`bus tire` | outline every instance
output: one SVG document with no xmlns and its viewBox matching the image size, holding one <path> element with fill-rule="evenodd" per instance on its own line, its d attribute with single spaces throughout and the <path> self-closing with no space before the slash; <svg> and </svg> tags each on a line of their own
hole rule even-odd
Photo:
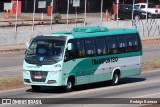
<svg viewBox="0 0 160 107">
<path fill-rule="evenodd" d="M 120 76 L 119 78 L 119 73 L 115 72 L 113 75 L 113 77 L 111 81 L 111 85 L 113 85 L 114 86 L 119 84 L 119 80 Z"/>
<path fill-rule="evenodd" d="M 73 78 L 69 78 L 67 82 L 66 88 L 65 91 L 68 92 L 72 92 L 74 87 L 74 79 Z"/>
<path fill-rule="evenodd" d="M 35 92 L 36 92 L 40 91 L 41 87 L 42 86 L 31 85 L 32 90 Z"/>
</svg>

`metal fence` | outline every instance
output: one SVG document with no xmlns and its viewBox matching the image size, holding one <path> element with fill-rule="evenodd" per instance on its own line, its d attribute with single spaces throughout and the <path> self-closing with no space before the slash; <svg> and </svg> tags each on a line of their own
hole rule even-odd
<svg viewBox="0 0 160 107">
<path fill-rule="evenodd" d="M 34 3 L 31 3 L 31 1 L 28 1 L 28 3 L 26 3 L 31 5 L 24 6 L 23 11 L 26 9 L 33 10 L 29 12 L 31 13 L 26 13 L 24 12 L 19 15 L 17 14 L 18 10 L 17 8 L 16 13 L 16 15 L 12 16 L 9 15 L 9 18 L 7 18 L 7 13 L 6 11 L 0 12 L 0 31 L 2 32 L 15 31 L 15 32 L 20 31 L 44 31 L 48 30 L 52 31 L 65 30 L 69 30 L 73 28 L 74 27 L 78 27 L 93 26 L 91 25 L 98 26 L 103 26 L 105 25 L 101 23 L 106 21 L 106 13 L 102 12 L 105 11 L 103 7 L 104 7 L 103 3 L 107 1 L 101 0 L 100 6 L 100 9 L 96 12 L 98 13 L 87 13 L 87 0 L 82 0 L 84 1 L 80 3 L 81 6 L 83 3 L 83 7 L 82 5 L 81 8 L 76 9 L 76 7 L 72 9 L 70 7 L 70 0 L 66 1 L 67 5 L 68 6 L 63 8 L 66 12 L 67 13 L 63 13 L 64 11 L 61 13 L 60 14 L 62 18 L 61 19 L 59 22 L 56 22 L 55 18 L 55 14 L 53 12 L 55 8 L 53 9 L 51 9 L 51 13 L 49 16 L 48 13 L 47 14 L 46 10 L 40 9 L 37 11 L 37 7 L 38 1 L 36 0 L 34 0 Z M 134 20 L 133 19 L 129 21 L 127 20 L 126 22 L 122 21 L 117 19 L 115 22 L 111 20 L 109 20 L 110 22 L 106 22 L 106 26 L 112 28 L 119 27 L 124 27 L 127 25 L 127 27 L 131 28 L 135 28 L 139 29 L 139 27 L 142 32 L 143 36 L 157 35 L 159 33 L 150 33 L 154 30 L 156 31 L 154 32 L 159 32 L 159 19 L 154 19 Z M 46 5 L 49 5 L 51 2 L 46 2 Z M 74 11 L 74 14 L 70 14 L 70 11 Z M 26 1 L 22 1 L 22 5 L 26 4 L 24 2 Z M 135 0 L 133 0 L 133 5 L 135 2 Z M 79 13 L 79 9 L 81 10 L 81 13 Z M 115 24 L 108 24 L 111 22 Z M 128 23 L 125 25 L 122 23 Z M 0 6 L 2 6 L 2 5 L 0 2 Z M 112 26 L 110 27 L 110 25 L 114 25 Z M 148 4 L 148 0 L 147 0 L 147 2 Z M 83 9 L 84 12 L 82 12 Z M 53 4 L 53 0 L 52 0 L 52 1 Z M 147 31 L 148 33 L 145 32 Z"/>
<path fill-rule="evenodd" d="M 19 15 L 18 12 L 19 10 L 18 6 L 19 6 L 17 1 L 16 13 L 15 15 L 11 15 L 11 11 L 10 10 L 6 10 L 2 12 L 0 12 L 0 27 L 4 32 L 5 30 L 5 29 L 10 28 L 8 29 L 12 31 L 16 31 L 29 30 L 31 28 L 32 31 L 36 30 L 39 27 L 43 29 L 43 28 L 47 26 L 47 30 L 49 26 L 50 28 L 48 29 L 53 30 L 54 26 L 59 26 L 54 22 L 56 21 L 54 11 L 55 8 L 51 8 L 50 12 L 47 12 L 46 10 L 40 9 L 37 10 L 37 6 L 38 2 L 37 0 L 34 0 L 34 3 L 30 1 L 29 1 L 26 3 L 31 5 L 24 6 L 25 8 L 21 9 L 24 11 L 29 8 L 31 8 L 28 10 L 32 10 L 32 13 L 28 13 L 24 12 Z M 63 24 L 63 26 L 66 26 L 66 30 L 68 30 L 69 26 L 69 25 L 73 26 L 73 23 L 76 27 L 78 25 L 82 27 L 83 25 L 83 28 L 86 24 L 85 23 L 90 23 L 92 19 L 92 22 L 96 21 L 102 21 L 102 14 L 103 8 L 102 4 L 103 0 L 102 0 L 101 5 L 101 9 L 97 10 L 96 10 L 99 17 L 93 15 L 87 14 L 87 0 L 83 0 L 83 1 L 84 2 L 80 2 L 81 8 L 74 7 L 71 8 L 70 0 L 68 0 L 67 5 L 68 6 L 60 9 L 64 9 L 65 10 L 61 13 L 60 14 L 62 18 L 58 24 Z M 47 7 L 50 3 L 52 4 L 50 6 L 54 7 L 53 0 L 51 0 L 52 2 L 47 2 L 46 3 Z M 24 2 L 26 1 L 22 1 L 22 5 L 24 5 Z M 65 11 L 66 11 L 66 13 L 62 13 Z M 69 13 L 72 11 L 72 14 Z M 95 9 L 94 7 L 93 9 Z M 88 15 L 88 19 L 87 18 Z M 86 21 L 88 20 L 88 22 Z M 83 3 L 83 6 L 82 4 Z M 50 16 L 49 14 L 50 13 Z"/>
</svg>

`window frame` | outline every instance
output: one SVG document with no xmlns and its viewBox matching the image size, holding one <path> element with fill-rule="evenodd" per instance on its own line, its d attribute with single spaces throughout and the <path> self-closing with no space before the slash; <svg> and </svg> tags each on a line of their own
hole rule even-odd
<svg viewBox="0 0 160 107">
<path fill-rule="evenodd" d="M 99 36 L 101 37 L 96 37 L 94 38 L 96 51 L 96 56 L 102 56 L 109 54 L 108 53 L 106 43 L 106 37 L 104 36 Z M 98 49 L 96 40 L 97 38 L 101 38 L 102 39 L 104 43 L 105 52 L 104 54 L 104 50 L 103 50 L 101 55 L 99 54 L 98 53 Z"/>
<path fill-rule="evenodd" d="M 117 53 L 126 53 L 128 50 L 127 46 L 128 48 L 127 39 L 126 35 L 122 34 L 120 35 L 116 35 L 116 39 L 117 45 Z M 120 41 L 117 40 L 119 36 L 120 37 L 120 36 L 125 38 L 125 42 L 124 40 L 125 44 L 124 43 L 125 47 L 119 47 L 118 42 Z M 123 50 L 125 51 L 120 51 L 123 49 L 121 48 L 125 48 Z M 120 48 L 122 49 L 119 49 Z"/>
<path fill-rule="evenodd" d="M 117 54 L 117 48 L 116 35 L 110 35 L 112 36 L 108 36 L 105 38 L 107 49 L 107 54 L 109 55 L 113 54 Z M 109 47 L 108 38 L 111 38 L 109 37 L 114 38 L 115 42 L 115 48 L 111 48 L 111 49 L 115 49 L 111 51 L 116 51 L 111 53 L 109 51 Z"/>
<path fill-rule="evenodd" d="M 97 56 L 96 49 L 95 38 L 97 37 L 92 37 L 88 38 L 84 38 L 84 40 L 83 38 L 84 44 L 85 53 L 86 57 L 90 57 Z M 88 48 L 87 46 L 86 48 L 86 41 L 87 39 L 91 39 L 93 43 L 94 48 L 93 49 L 92 51 L 91 49 L 91 54 L 93 50 L 93 54 L 91 55 L 86 54 L 88 53 L 87 47 Z"/>
<path fill-rule="evenodd" d="M 127 50 L 128 54 L 130 52 L 135 52 L 142 51 L 142 48 L 140 38 L 138 35 L 138 33 L 134 33 L 130 34 L 126 34 L 127 42 Z M 130 36 L 135 36 L 136 37 L 137 45 L 137 49 L 132 51 L 130 48 L 129 44 L 128 37 L 132 37 Z M 132 47 L 133 47 L 133 46 L 132 45 Z"/>
</svg>

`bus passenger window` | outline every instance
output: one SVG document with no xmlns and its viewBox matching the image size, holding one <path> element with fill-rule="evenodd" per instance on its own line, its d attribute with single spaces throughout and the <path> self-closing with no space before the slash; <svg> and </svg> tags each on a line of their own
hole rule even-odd
<svg viewBox="0 0 160 107">
<path fill-rule="evenodd" d="M 78 39 L 80 40 L 77 40 L 77 44 L 78 52 L 78 57 L 84 57 L 85 56 L 85 52 L 83 40 L 82 39 Z"/>
<path fill-rule="evenodd" d="M 106 54 L 106 50 L 105 41 L 104 37 L 98 37 L 96 38 L 95 39 L 96 47 L 97 55 L 105 55 Z"/>
<path fill-rule="evenodd" d="M 138 44 L 137 35 L 135 34 L 129 34 L 131 35 L 127 35 L 128 47 L 127 49 L 129 52 L 133 52 L 138 51 Z"/>
<path fill-rule="evenodd" d="M 94 39 L 90 38 L 92 39 L 85 39 L 85 43 L 86 53 L 87 56 L 91 56 L 95 55 L 96 52 L 95 51 Z"/>
<path fill-rule="evenodd" d="M 113 37 L 107 37 L 106 41 L 107 41 L 108 50 L 108 54 L 112 54 L 117 53 L 116 46 L 116 42 L 115 37 L 111 36 Z"/>
<path fill-rule="evenodd" d="M 125 35 L 121 35 L 116 37 L 117 43 L 117 47 L 118 53 L 121 53 L 126 52 L 126 39 Z"/>
</svg>

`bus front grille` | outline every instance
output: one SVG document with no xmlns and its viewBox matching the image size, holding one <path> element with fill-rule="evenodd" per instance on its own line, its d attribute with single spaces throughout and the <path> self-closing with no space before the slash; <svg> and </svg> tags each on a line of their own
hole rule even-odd
<svg viewBox="0 0 160 107">
<path fill-rule="evenodd" d="M 35 82 L 45 82 L 48 72 L 44 71 L 30 71 L 32 81 Z"/>
</svg>

